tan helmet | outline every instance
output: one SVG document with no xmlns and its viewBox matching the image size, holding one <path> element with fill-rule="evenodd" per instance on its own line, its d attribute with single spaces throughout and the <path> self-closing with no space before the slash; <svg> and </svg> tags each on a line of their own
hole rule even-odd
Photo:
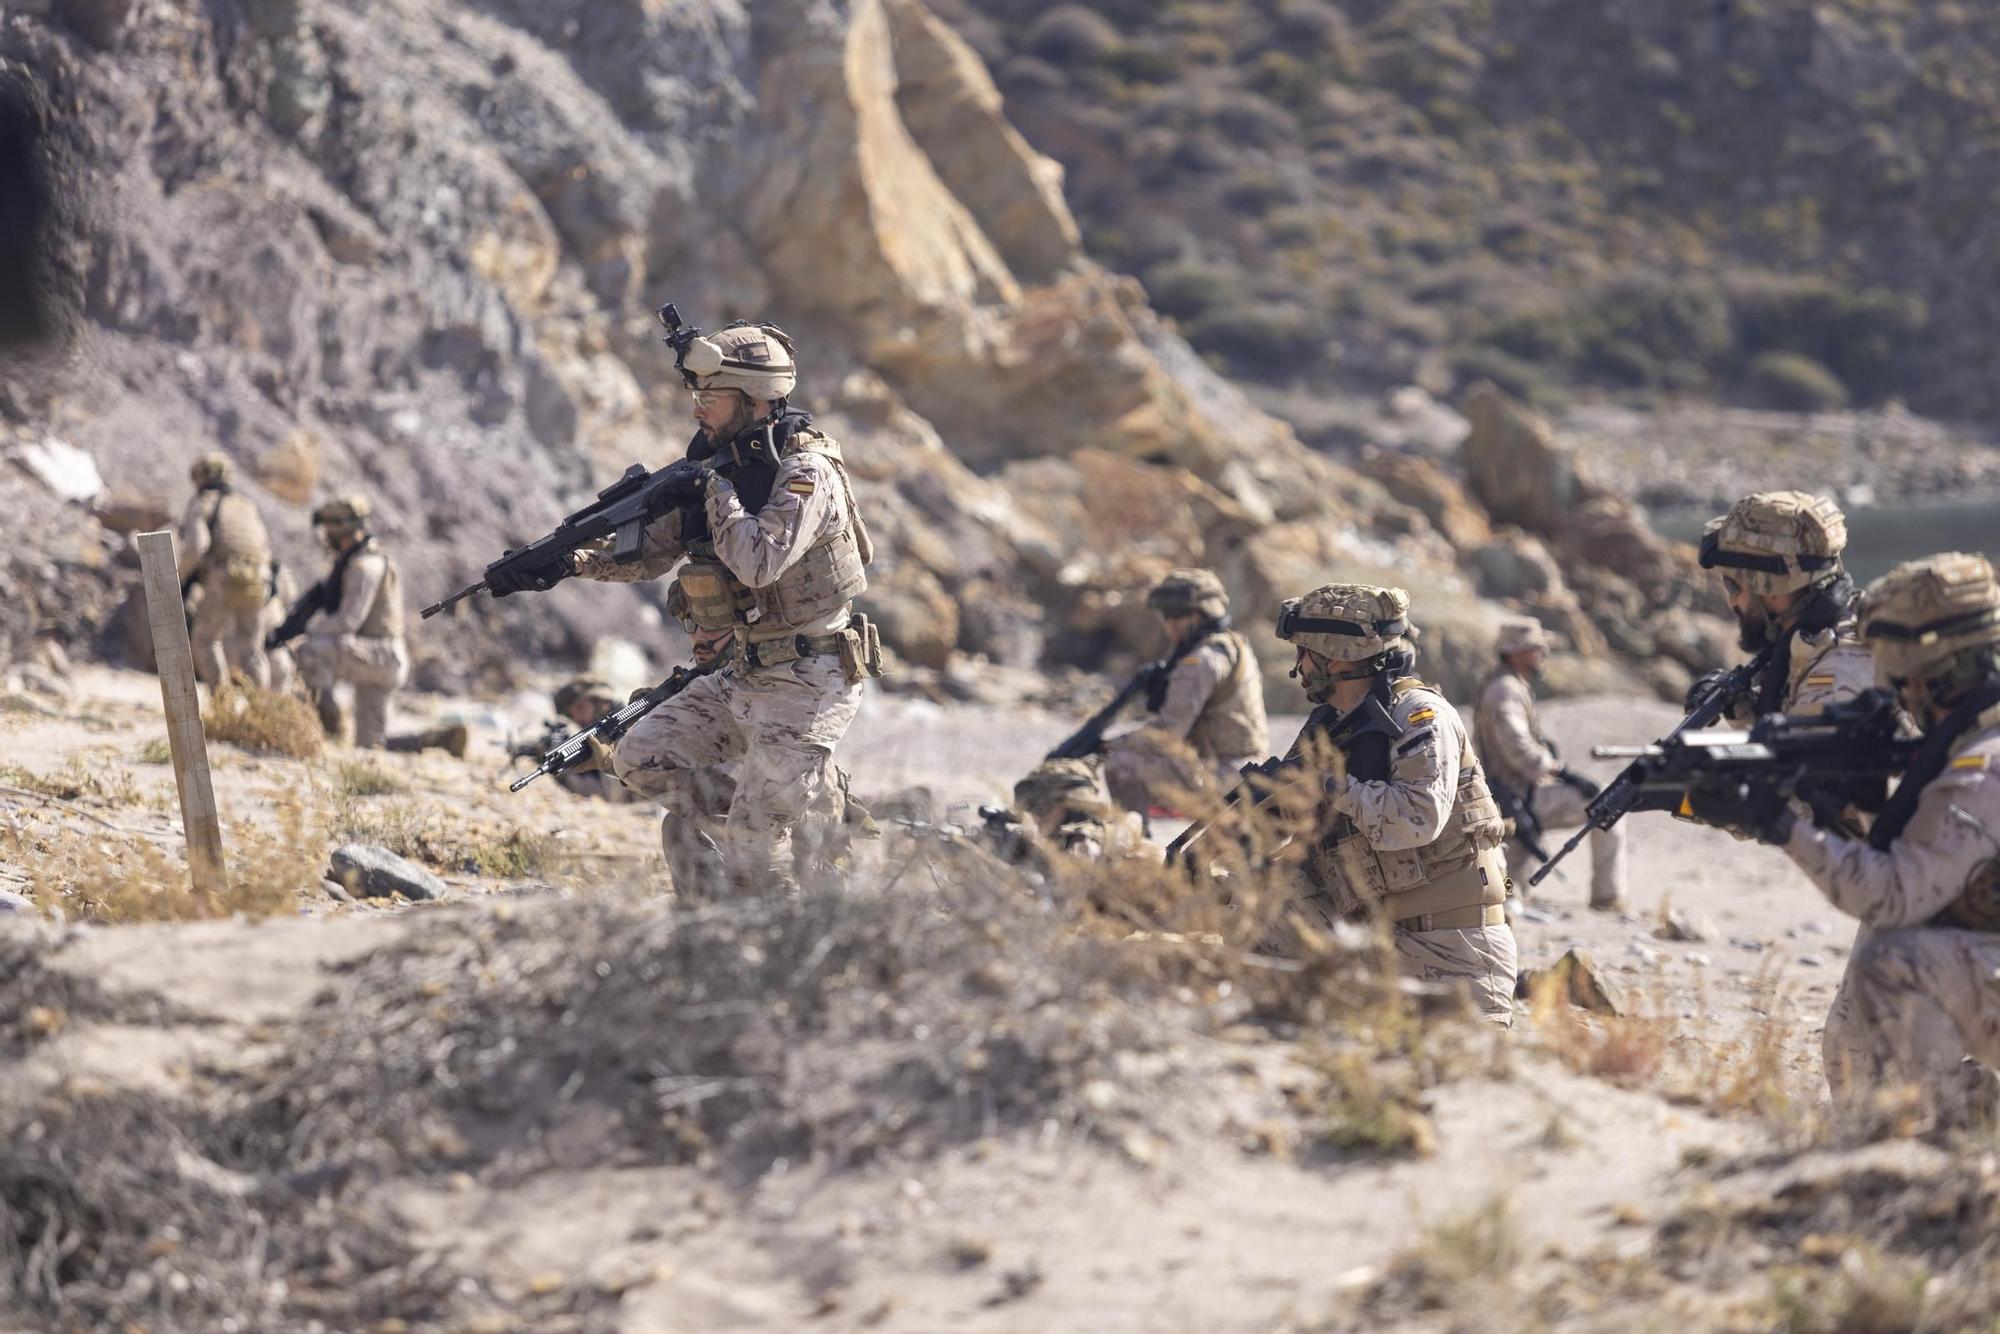
<svg viewBox="0 0 2000 1334">
<path fill-rule="evenodd" d="M 1147 595 L 1147 606 L 1165 617 L 1197 616 L 1220 617 L 1228 612 L 1228 596 L 1220 580 L 1212 571 L 1196 568 L 1172 569 Z"/>
<path fill-rule="evenodd" d="M 1828 582 L 1840 573 L 1840 556 L 1847 542 L 1847 524 L 1841 510 L 1829 499 L 1796 490 L 1752 494 L 1737 502 L 1725 515 L 1706 524 L 1700 546 L 1701 567 L 1716 569 L 1758 595 L 1777 595 Z"/>
<path fill-rule="evenodd" d="M 1892 686 L 1905 679 L 1947 676 L 1967 650 L 1989 652 L 2000 645 L 2000 584 L 1988 559 L 1978 554 L 1946 553 L 1900 564 L 1868 587 L 1861 599 L 1860 630 L 1873 655 L 1878 683 Z"/>
<path fill-rule="evenodd" d="M 1539 621 L 1529 617 L 1509 617 L 1502 620 L 1497 640 L 1496 651 L 1502 657 L 1535 649 L 1547 650 L 1552 647 L 1551 640 Z"/>
<path fill-rule="evenodd" d="M 1416 635 L 1408 619 L 1409 597 L 1403 589 L 1356 584 L 1331 584 L 1282 603 L 1275 630 L 1280 639 L 1334 660 L 1359 661 L 1375 658 Z"/>
<path fill-rule="evenodd" d="M 190 479 L 198 487 L 205 487 L 226 485 L 230 481 L 232 470 L 231 460 L 224 454 L 217 451 L 209 451 L 200 456 L 190 468 Z"/>
<path fill-rule="evenodd" d="M 575 704 L 581 699 L 596 699 L 612 707 L 617 707 L 617 697 L 612 687 L 600 680 L 588 677 L 576 677 L 567 682 L 554 693 L 553 700 L 557 712 L 567 715 Z"/>
<path fill-rule="evenodd" d="M 788 398 L 796 386 L 795 348 L 791 340 L 777 325 L 738 322 L 689 342 L 680 364 L 683 377 L 692 390 L 736 389 L 757 400 L 777 401 Z"/>
<path fill-rule="evenodd" d="M 341 529 L 365 528 L 372 512 L 372 507 L 366 497 L 354 494 L 335 497 L 323 503 L 312 512 L 311 521 L 314 526 Z"/>
<path fill-rule="evenodd" d="M 1099 762 L 1092 758 L 1060 759 L 1045 760 L 1015 784 L 1013 791 L 1014 804 L 1022 814 L 1037 819 L 1059 809 L 1109 810 L 1111 804 L 1103 779 Z"/>
</svg>

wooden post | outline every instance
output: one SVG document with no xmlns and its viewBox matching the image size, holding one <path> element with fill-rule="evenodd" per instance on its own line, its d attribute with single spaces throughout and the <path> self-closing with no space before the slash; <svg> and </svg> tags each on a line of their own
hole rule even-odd
<svg viewBox="0 0 2000 1334">
<path fill-rule="evenodd" d="M 170 748 L 183 819 L 192 887 L 197 895 L 221 900 L 226 896 L 227 880 L 219 819 L 212 789 L 184 602 L 181 596 L 175 537 L 170 530 L 137 534 L 136 545 L 141 559 L 150 622 Z"/>
</svg>

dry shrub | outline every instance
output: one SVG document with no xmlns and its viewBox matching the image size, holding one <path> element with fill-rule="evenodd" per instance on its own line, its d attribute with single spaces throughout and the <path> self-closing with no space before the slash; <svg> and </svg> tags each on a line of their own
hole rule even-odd
<svg viewBox="0 0 2000 1334">
<path fill-rule="evenodd" d="M 1318 1077 L 1288 1090 L 1288 1099 L 1300 1120 L 1301 1139 L 1308 1147 L 1345 1154 L 1359 1152 L 1404 1156 L 1428 1156 L 1436 1147 L 1435 1131 L 1420 1106 L 1424 1082 L 1412 1063 L 1387 1060 L 1360 1048 L 1337 1049 L 1321 1046 L 1303 1052 L 1298 1061 Z"/>
<path fill-rule="evenodd" d="M 60 906 L 70 915 L 96 922 L 178 921 L 220 918 L 239 913 L 257 918 L 296 910 L 299 892 L 317 883 L 327 848 L 326 835 L 293 792 L 271 796 L 272 822 L 234 822 L 225 831 L 224 850 L 229 886 L 222 895 L 195 892 L 185 862 L 151 839 L 63 827 L 39 837 L 13 830 L 6 836 L 28 872 L 31 891 L 39 904 Z"/>
<path fill-rule="evenodd" d="M 21 934 L 0 934 L 0 1055 L 16 1056 L 42 1041 L 54 1037 L 75 1022 L 99 1020 L 133 1023 L 183 1022 L 183 1017 L 158 996 L 126 992 L 110 996 L 92 980 L 45 964 L 43 943 L 39 939 Z"/>
<path fill-rule="evenodd" d="M 220 1140 L 198 1111 L 161 1104 L 155 1095 L 124 1094 L 47 1100 L 0 1129 L 0 1296 L 13 1314 L 61 1329 L 360 1329 L 388 1320 L 438 1328 L 451 1302 L 451 1276 L 423 1257 L 387 1219 L 353 1202 L 337 1203 L 272 1177 L 249 1176 L 221 1167 L 206 1140 Z"/>
<path fill-rule="evenodd" d="M 552 873 L 563 864 L 562 846 L 554 836 L 515 825 L 472 824 L 464 813 L 433 804 L 414 801 L 370 802 L 344 783 L 335 789 L 332 825 L 334 841 L 370 844 L 442 871 L 502 879 L 519 879 Z"/>
<path fill-rule="evenodd" d="M 162 736 L 150 739 L 142 745 L 135 758 L 138 763 L 157 765 L 165 765 L 171 763 L 171 747 L 167 738 Z"/>
<path fill-rule="evenodd" d="M 324 730 L 312 705 L 300 696 L 263 689 L 240 680 L 215 690 L 202 720 L 209 741 L 233 744 L 254 752 L 303 759 L 318 758 L 324 747 Z"/>
<path fill-rule="evenodd" d="M 371 761 L 343 761 L 336 766 L 334 795 L 336 804 L 358 798 L 404 794 L 410 790 L 409 784 L 398 775 L 391 773 Z"/>
<path fill-rule="evenodd" d="M 1572 1070 L 1630 1088 L 1650 1084 L 1663 1069 L 1671 1042 L 1672 1026 L 1661 1016 L 1658 998 L 1648 1012 L 1631 1015 L 1590 1014 L 1572 1007 L 1567 1001 L 1566 978 L 1552 969 L 1534 980 L 1530 989 L 1530 1009 L 1541 1044 Z"/>
<path fill-rule="evenodd" d="M 120 770 L 88 767 L 81 756 L 72 756 L 61 770 L 53 774 L 40 774 L 18 765 L 0 765 L 0 784 L 65 801 L 91 800 L 106 805 L 131 805 L 140 802 L 139 790 L 130 775 Z"/>
<path fill-rule="evenodd" d="M 1480 1308 L 1492 1312 L 1488 1294 L 1496 1290 L 1522 1259 L 1520 1244 L 1507 1199 L 1498 1195 L 1485 1204 L 1432 1226 L 1417 1244 L 1394 1258 L 1384 1276 L 1363 1295 L 1362 1308 L 1371 1321 L 1388 1321 L 1412 1311 Z"/>
</svg>

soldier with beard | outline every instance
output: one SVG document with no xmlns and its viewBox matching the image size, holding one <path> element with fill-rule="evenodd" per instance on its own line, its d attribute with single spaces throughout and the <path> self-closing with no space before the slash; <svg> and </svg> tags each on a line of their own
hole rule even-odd
<svg viewBox="0 0 2000 1334">
<path fill-rule="evenodd" d="M 1859 694 L 1873 683 L 1872 663 L 1855 630 L 1855 590 L 1840 561 L 1847 539 L 1846 519 L 1832 500 L 1797 491 L 1753 493 L 1706 526 L 1700 548 L 1700 564 L 1721 574 L 1730 609 L 1739 623 L 1739 645 L 1751 653 L 1773 650 L 1753 692 L 1733 702 L 1727 716 L 1744 723 L 1768 713 L 1812 714 Z M 1718 670 L 1697 683 L 1689 701 L 1722 672 Z"/>
<path fill-rule="evenodd" d="M 1923 731 L 1923 743 L 1865 838 L 1815 825 L 1774 789 L 1719 782 L 1692 790 L 1688 803 L 1701 818 L 1781 846 L 1835 906 L 1863 924 L 1823 1044 L 1828 1081 L 1837 1101 L 1848 1102 L 1898 1082 L 1917 1082 L 1932 1096 L 1939 1121 L 1949 1124 L 1992 1112 L 1993 1070 L 2000 1069 L 2000 885 L 2000 582 L 1985 557 L 1953 553 L 1902 564 L 1867 589 L 1859 617 L 1878 681 L 1892 689 Z"/>
<path fill-rule="evenodd" d="M 698 505 L 670 511 L 646 528 L 639 559 L 620 565 L 605 544 L 570 555 L 570 572 L 588 579 L 629 582 L 658 578 L 677 566 L 686 615 L 700 645 L 727 639 L 729 660 L 637 723 L 613 753 L 616 777 L 666 807 L 661 838 L 679 894 L 707 893 L 723 880 L 734 893 L 798 893 L 800 864 L 817 860 L 836 836 L 848 801 L 833 751 L 859 709 L 862 681 L 880 675 L 880 651 L 871 625 L 850 610 L 873 554 L 837 445 L 786 401 L 797 383 L 792 341 L 774 325 L 738 323 L 693 341 L 680 361 L 699 429 L 687 457 L 710 462 Z"/>
</svg>

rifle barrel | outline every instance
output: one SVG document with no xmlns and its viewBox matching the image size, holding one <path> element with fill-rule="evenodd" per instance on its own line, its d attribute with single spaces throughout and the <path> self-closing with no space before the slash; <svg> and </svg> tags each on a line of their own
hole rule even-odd
<svg viewBox="0 0 2000 1334">
<path fill-rule="evenodd" d="M 486 580 L 482 579 L 461 589 L 444 599 L 423 608 L 420 613 L 420 619 L 427 619 L 451 607 L 460 601 L 488 588 Z"/>
</svg>

